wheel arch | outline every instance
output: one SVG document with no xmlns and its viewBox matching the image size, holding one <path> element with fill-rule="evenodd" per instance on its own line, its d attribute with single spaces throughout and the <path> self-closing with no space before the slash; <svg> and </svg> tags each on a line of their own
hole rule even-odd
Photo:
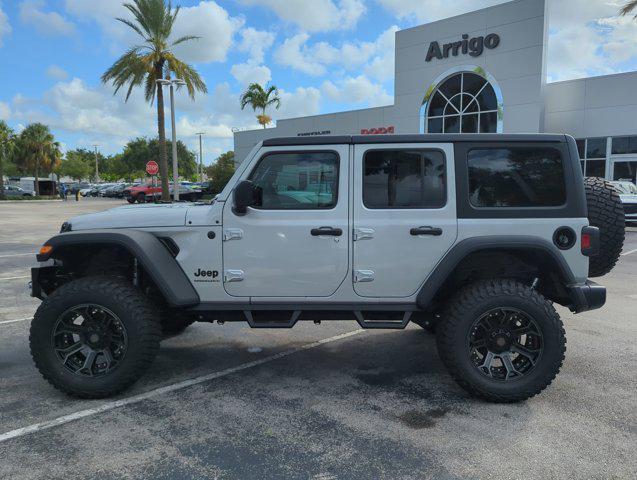
<svg viewBox="0 0 637 480">
<path fill-rule="evenodd" d="M 200 298 L 184 272 L 171 252 L 172 248 L 152 233 L 138 230 L 94 230 L 88 231 L 69 232 L 57 235 L 48 240 L 44 245 L 52 247 L 48 254 L 37 254 L 37 261 L 44 262 L 50 259 L 60 259 L 66 255 L 73 254 L 83 247 L 87 248 L 91 251 L 113 248 L 119 251 L 124 251 L 134 258 L 148 275 L 170 307 L 191 307 L 200 303 Z"/>
<path fill-rule="evenodd" d="M 575 284 L 575 278 L 568 264 L 554 245 L 543 239 L 529 236 L 487 236 L 465 239 L 456 244 L 441 260 L 419 290 L 416 302 L 422 310 L 434 310 L 452 296 L 457 289 L 474 280 L 502 277 L 531 282 L 535 277 L 540 279 L 539 289 L 544 296 L 565 306 L 571 306 L 571 294 L 567 286 Z"/>
</svg>

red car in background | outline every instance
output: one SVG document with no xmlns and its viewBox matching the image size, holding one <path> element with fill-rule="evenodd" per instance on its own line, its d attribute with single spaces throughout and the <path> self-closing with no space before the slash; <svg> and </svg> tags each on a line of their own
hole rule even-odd
<svg viewBox="0 0 637 480">
<path fill-rule="evenodd" d="M 145 184 L 126 188 L 123 193 L 126 200 L 130 203 L 143 203 L 152 202 L 160 199 L 162 190 L 160 185 L 154 186 L 151 184 Z M 203 196 L 203 192 L 199 189 L 191 188 L 185 185 L 180 184 L 179 193 L 180 200 L 189 201 L 197 201 Z M 172 198 L 173 192 L 173 184 L 170 184 L 170 189 L 169 191 Z"/>
</svg>

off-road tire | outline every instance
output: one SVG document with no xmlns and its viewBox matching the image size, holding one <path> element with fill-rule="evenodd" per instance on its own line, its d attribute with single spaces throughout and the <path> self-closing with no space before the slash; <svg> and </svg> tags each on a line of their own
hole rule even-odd
<svg viewBox="0 0 637 480">
<path fill-rule="evenodd" d="M 598 254 L 589 258 L 589 277 L 598 277 L 609 273 L 614 267 L 620 256 L 625 238 L 625 215 L 619 194 L 610 182 L 600 178 L 589 177 L 585 179 L 585 188 L 588 211 L 588 217 L 590 225 L 600 228 L 600 248 Z"/>
<path fill-rule="evenodd" d="M 165 336 L 174 336 L 182 333 L 191 325 L 195 322 L 195 320 L 176 313 L 167 312 L 162 316 L 161 320 L 161 324 L 162 334 Z"/>
<path fill-rule="evenodd" d="M 472 395 L 491 402 L 506 403 L 522 401 L 540 393 L 553 381 L 560 369 L 565 356 L 566 340 L 563 325 L 559 316 L 551 303 L 530 287 L 514 280 L 481 280 L 464 288 L 449 303 L 448 309 L 437 327 L 437 345 L 440 358 L 452 376 L 460 386 Z M 523 376 L 505 381 L 488 377 L 479 371 L 470 359 L 468 336 L 474 321 L 489 310 L 504 307 L 514 308 L 531 316 L 541 330 L 543 337 L 543 350 L 533 369 Z"/>
<path fill-rule="evenodd" d="M 135 197 L 129 196 L 131 197 L 127 197 L 126 199 L 129 204 L 134 204 L 136 201 Z"/>
<path fill-rule="evenodd" d="M 148 202 L 145 194 L 143 193 L 139 193 L 136 198 L 137 203 L 143 204 Z"/>
<path fill-rule="evenodd" d="M 71 396 L 90 399 L 112 396 L 124 390 L 140 378 L 153 362 L 159 348 L 161 333 L 158 313 L 144 295 L 131 285 L 121 280 L 98 276 L 79 279 L 64 285 L 43 301 L 32 320 L 29 339 L 31 354 L 37 368 L 44 378 L 56 388 Z M 102 376 L 91 377 L 74 373 L 65 368 L 55 354 L 51 340 L 52 331 L 59 317 L 70 308 L 84 303 L 93 303 L 107 308 L 117 315 L 126 328 L 128 343 L 126 353 L 115 369 Z"/>
</svg>

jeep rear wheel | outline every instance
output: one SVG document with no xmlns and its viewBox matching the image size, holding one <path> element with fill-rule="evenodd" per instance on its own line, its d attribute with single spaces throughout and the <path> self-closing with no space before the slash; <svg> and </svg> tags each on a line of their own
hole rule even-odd
<svg viewBox="0 0 637 480">
<path fill-rule="evenodd" d="M 600 249 L 597 255 L 590 257 L 589 264 L 589 277 L 597 277 L 605 275 L 613 269 L 621 254 L 625 237 L 625 215 L 619 194 L 609 182 L 601 178 L 587 177 L 585 181 L 585 189 L 587 201 L 589 224 L 600 229 Z"/>
<path fill-rule="evenodd" d="M 551 303 L 530 287 L 512 280 L 489 280 L 475 283 L 464 288 L 450 303 L 450 307 L 438 326 L 437 344 L 440 357 L 454 379 L 467 391 L 473 395 L 492 402 L 515 402 L 527 399 L 539 393 L 551 383 L 559 371 L 564 358 L 566 341 L 562 323 Z"/>
<path fill-rule="evenodd" d="M 138 290 L 126 282 L 105 277 L 87 277 L 65 284 L 43 301 L 37 311 L 31 324 L 30 339 L 31 354 L 38 369 L 44 378 L 56 388 L 70 395 L 85 398 L 100 398 L 110 396 L 120 392 L 136 381 L 152 363 L 158 351 L 161 331 L 157 313 L 152 305 Z"/>
</svg>

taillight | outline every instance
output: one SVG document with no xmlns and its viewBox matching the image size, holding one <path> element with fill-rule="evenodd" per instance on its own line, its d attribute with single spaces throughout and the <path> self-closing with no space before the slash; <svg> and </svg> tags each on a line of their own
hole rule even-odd
<svg viewBox="0 0 637 480">
<path fill-rule="evenodd" d="M 592 242 L 592 241 L 590 233 L 583 233 L 581 237 L 581 246 L 582 250 L 586 250 L 590 249 Z"/>
<path fill-rule="evenodd" d="M 588 256 L 593 256 L 598 254 L 600 246 L 600 235 L 598 227 L 588 226 L 583 228 L 580 237 L 581 247 L 581 251 L 583 255 Z"/>
</svg>

